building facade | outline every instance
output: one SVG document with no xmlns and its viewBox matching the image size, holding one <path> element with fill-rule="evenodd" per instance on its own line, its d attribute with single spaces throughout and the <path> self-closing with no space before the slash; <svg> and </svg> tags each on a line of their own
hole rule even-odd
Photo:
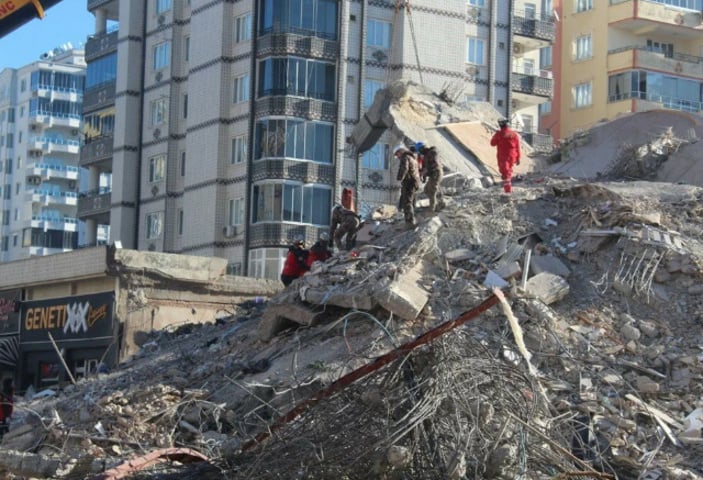
<svg viewBox="0 0 703 480">
<path fill-rule="evenodd" d="M 663 108 L 700 113 L 703 105 L 703 2 L 699 0 L 612 0 L 605 2 L 590 0 L 562 2 L 563 18 L 562 30 L 563 38 L 561 78 L 562 99 L 559 112 L 562 138 L 589 128 L 603 119 L 613 119 L 617 114 Z"/>
<path fill-rule="evenodd" d="M 83 230 L 77 218 L 77 204 L 80 187 L 79 154 L 82 124 L 82 105 L 85 70 L 83 50 L 61 47 L 41 55 L 41 60 L 18 69 L 7 68 L 0 72 L 0 199 L 0 261 L 4 262 L 30 257 L 70 251 L 82 243 Z"/>
<path fill-rule="evenodd" d="M 387 2 L 368 0 L 246 0 L 224 1 L 188 0 L 88 0 L 88 8 L 95 16 L 95 34 L 86 43 L 87 78 L 84 102 L 86 143 L 81 153 L 81 165 L 89 169 L 89 185 L 79 201 L 79 216 L 86 221 L 88 242 L 95 241 L 97 225 L 110 223 L 110 239 L 130 248 L 228 258 L 231 273 L 277 279 L 291 238 L 302 234 L 310 243 L 329 226 L 331 208 L 346 187 L 354 190 L 357 209 L 362 212 L 383 203 L 396 203 L 399 192 L 391 149 L 400 140 L 387 133 L 372 149 L 358 156 L 346 140 L 379 89 L 397 79 L 416 81 L 458 102 L 477 100 L 489 101 L 526 134 L 527 141 L 538 141 L 538 105 L 552 98 L 552 76 L 538 63 L 555 36 L 550 3 L 474 0 L 427 0 Z M 110 176 L 110 188 L 100 188 L 99 178 Z"/>
</svg>

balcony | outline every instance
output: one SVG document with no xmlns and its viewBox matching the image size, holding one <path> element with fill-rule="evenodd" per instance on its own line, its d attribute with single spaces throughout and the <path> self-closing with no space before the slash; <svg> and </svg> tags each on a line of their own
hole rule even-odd
<svg viewBox="0 0 703 480">
<path fill-rule="evenodd" d="M 308 36 L 292 33 L 273 33 L 262 36 L 258 40 L 257 53 L 258 58 L 273 56 L 298 55 L 320 59 L 332 60 L 336 61 L 339 55 L 339 42 L 318 37 Z"/>
<path fill-rule="evenodd" d="M 30 138 L 28 142 L 28 148 L 32 150 L 38 150 L 47 153 L 57 152 L 78 154 L 80 149 L 80 143 L 76 140 L 65 139 L 58 137 L 35 136 Z"/>
<path fill-rule="evenodd" d="M 55 230 L 70 231 L 74 232 L 78 230 L 78 219 L 71 217 L 61 217 L 41 215 L 33 215 L 31 221 L 31 228 L 36 228 L 44 230 Z"/>
<path fill-rule="evenodd" d="M 682 76 L 703 78 L 703 58 L 692 55 L 677 53 L 669 55 L 659 52 L 648 51 L 645 46 L 626 46 L 608 51 L 608 72 L 629 69 L 644 69 L 676 74 Z"/>
<path fill-rule="evenodd" d="M 68 166 L 58 163 L 34 163 L 27 166 L 26 172 L 27 176 L 39 177 L 43 181 L 47 181 L 53 179 L 64 179 L 73 181 L 77 181 L 79 176 L 79 167 Z"/>
<path fill-rule="evenodd" d="M 100 164 L 100 163 L 107 162 L 112 158 L 113 152 L 113 136 L 100 136 L 98 137 L 88 138 L 82 147 L 80 153 L 80 165 L 83 167 L 87 167 Z"/>
<path fill-rule="evenodd" d="M 79 218 L 83 220 L 90 219 L 95 219 L 97 223 L 106 225 L 109 224 L 111 200 L 111 189 L 103 187 L 98 189 L 86 192 L 82 192 L 79 196 L 77 214 Z"/>
<path fill-rule="evenodd" d="M 312 225 L 290 224 L 282 222 L 270 222 L 268 223 L 260 223 L 252 225 L 248 227 L 251 248 L 258 248 L 286 246 L 290 244 L 290 239 L 300 235 L 308 239 L 316 239 L 319 234 L 319 228 Z"/>
<path fill-rule="evenodd" d="M 60 191 L 37 188 L 33 189 L 27 190 L 26 195 L 26 200 L 36 204 L 45 205 L 54 205 L 77 206 L 78 202 L 78 195 L 76 192 L 68 191 Z"/>
<path fill-rule="evenodd" d="M 275 115 L 286 116 L 291 116 L 313 120 L 322 120 L 330 122 L 335 122 L 337 117 L 337 104 L 334 102 L 329 102 L 305 97 L 283 96 L 272 96 L 263 98 L 256 100 L 255 113 L 256 118 Z"/>
<path fill-rule="evenodd" d="M 118 35 L 119 32 L 116 30 L 108 33 L 97 34 L 88 38 L 85 48 L 85 60 L 87 64 L 102 56 L 117 51 Z"/>
<path fill-rule="evenodd" d="M 32 94 L 36 97 L 51 99 L 52 101 L 56 100 L 74 102 L 82 102 L 83 93 L 81 90 L 58 87 L 50 85 L 37 85 Z"/>
<path fill-rule="evenodd" d="M 608 99 L 609 103 L 627 102 L 627 108 L 637 112 L 661 109 L 668 109 L 696 113 L 703 112 L 703 102 L 689 100 L 673 96 L 656 94 L 655 93 L 634 91 L 616 95 L 609 95 Z"/>
<path fill-rule="evenodd" d="M 116 81 L 114 81 L 104 83 L 98 86 L 90 88 L 84 92 L 83 105 L 84 114 L 99 110 L 114 105 L 115 99 Z"/>
<path fill-rule="evenodd" d="M 61 127 L 67 127 L 77 129 L 81 126 L 81 115 L 61 114 L 53 112 L 35 111 L 36 112 L 30 112 L 29 118 L 31 123 L 38 124 L 48 127 L 56 126 Z"/>
<path fill-rule="evenodd" d="M 646 35 L 650 37 L 663 36 L 675 36 L 678 41 L 699 38 L 701 33 L 701 25 L 703 18 L 701 13 L 683 9 L 649 0 L 610 0 L 608 15 L 608 21 L 611 26 L 627 30 L 636 35 Z"/>
<path fill-rule="evenodd" d="M 55 254 L 64 253 L 72 251 L 72 248 L 53 248 L 37 246 L 31 246 L 29 252 L 30 256 L 46 256 Z"/>
<path fill-rule="evenodd" d="M 511 87 L 514 99 L 524 105 L 519 108 L 542 103 L 551 98 L 553 93 L 553 79 L 546 77 L 522 73 L 512 72 Z"/>
<path fill-rule="evenodd" d="M 552 44 L 556 37 L 556 29 L 554 20 L 550 16 L 544 15 L 541 19 L 531 18 L 523 12 L 516 12 L 513 18 L 513 34 L 517 37 L 514 42 L 520 45 L 526 51 L 534 50 L 548 46 Z"/>
<path fill-rule="evenodd" d="M 279 159 L 268 159 L 266 160 L 255 160 L 253 164 L 252 175 L 252 180 L 255 181 L 267 179 L 283 179 L 296 180 L 308 183 L 318 183 L 333 184 L 335 181 L 335 170 L 332 165 L 324 164 L 319 164 L 314 162 Z"/>
</svg>

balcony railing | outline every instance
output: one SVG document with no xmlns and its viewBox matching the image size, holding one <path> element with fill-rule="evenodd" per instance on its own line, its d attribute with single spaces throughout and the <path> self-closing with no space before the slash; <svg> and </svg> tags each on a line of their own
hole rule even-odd
<svg viewBox="0 0 703 480">
<path fill-rule="evenodd" d="M 260 58 L 265 56 L 293 54 L 316 58 L 336 60 L 339 54 L 339 42 L 334 40 L 308 36 L 304 36 L 294 33 L 272 33 L 261 36 L 258 41 L 257 55 Z"/>
<path fill-rule="evenodd" d="M 286 96 L 275 96 L 273 97 L 265 97 L 257 100 L 255 117 L 258 118 L 265 116 L 277 115 L 284 116 L 293 116 L 302 118 L 322 120 L 333 122 L 337 119 L 337 104 L 333 102 L 329 102 L 310 98 Z"/>
<path fill-rule="evenodd" d="M 631 45 L 613 49 L 608 51 L 608 70 L 620 70 L 624 68 L 637 68 L 652 69 L 685 76 L 703 77 L 703 57 L 676 52 L 668 53 L 652 51 L 641 45 Z M 637 54 L 631 56 L 633 51 Z"/>
<path fill-rule="evenodd" d="M 678 35 L 690 38 L 698 38 L 700 32 L 692 29 L 700 28 L 703 17 L 701 12 L 688 9 L 653 0 L 610 0 L 610 6 L 608 14 L 608 21 L 612 23 L 618 23 L 619 27 L 634 30 L 641 30 L 643 21 L 647 21 L 652 29 L 662 29 L 666 32 L 672 33 L 676 31 Z"/>
<path fill-rule="evenodd" d="M 78 193 L 71 191 L 58 191 L 38 188 L 27 190 L 27 194 L 30 198 L 32 202 L 46 204 L 54 204 L 74 206 L 77 205 Z"/>
<path fill-rule="evenodd" d="M 102 187 L 101 188 L 85 192 L 81 192 L 79 196 L 77 212 L 78 217 L 82 219 L 99 215 L 109 214 L 111 203 L 111 188 Z"/>
<path fill-rule="evenodd" d="M 27 166 L 27 174 L 41 177 L 42 179 L 61 178 L 72 180 L 78 180 L 79 168 L 74 166 L 68 166 L 58 163 L 32 163 Z"/>
<path fill-rule="evenodd" d="M 80 162 L 81 166 L 87 167 L 96 163 L 110 159 L 113 154 L 113 142 L 114 140 L 112 136 L 100 136 L 98 137 L 86 138 L 85 142 L 81 149 L 80 156 Z"/>
<path fill-rule="evenodd" d="M 513 33 L 522 36 L 543 40 L 552 43 L 556 37 L 556 29 L 554 20 L 550 17 L 544 15 L 542 19 L 535 19 L 524 16 L 524 14 L 516 13 L 513 17 Z"/>
<path fill-rule="evenodd" d="M 100 57 L 113 52 L 117 51 L 118 34 L 118 30 L 110 32 L 91 36 L 87 40 L 85 48 L 85 61 L 88 63 Z"/>
<path fill-rule="evenodd" d="M 542 134 L 534 132 L 521 132 L 521 135 L 524 141 L 530 145 L 537 152 L 544 153 L 548 153 L 552 152 L 555 146 L 553 138 L 549 135 Z"/>
<path fill-rule="evenodd" d="M 55 151 L 59 151 L 71 153 L 79 153 L 80 142 L 76 140 L 66 139 L 58 137 L 36 136 L 29 139 L 30 148 L 47 152 Z"/>
<path fill-rule="evenodd" d="M 610 103 L 624 100 L 637 99 L 653 103 L 656 107 L 689 112 L 699 112 L 703 111 L 703 102 L 690 100 L 672 96 L 663 95 L 655 93 L 634 91 L 615 95 L 609 95 L 608 100 Z"/>
<path fill-rule="evenodd" d="M 513 72 L 511 84 L 511 89 L 516 92 L 543 97 L 547 97 L 551 98 L 553 91 L 553 79 L 540 76 Z"/>
<path fill-rule="evenodd" d="M 88 113 L 97 110 L 101 109 L 114 104 L 115 100 L 116 82 L 117 81 L 113 80 L 97 86 L 92 87 L 84 92 L 83 103 L 83 109 L 84 113 Z"/>
<path fill-rule="evenodd" d="M 255 181 L 267 179 L 283 179 L 296 180 L 308 183 L 321 183 L 332 184 L 335 180 L 335 174 L 334 167 L 330 165 L 306 161 L 297 161 L 281 159 L 268 159 L 264 160 L 257 160 L 253 162 L 252 179 Z"/>
</svg>

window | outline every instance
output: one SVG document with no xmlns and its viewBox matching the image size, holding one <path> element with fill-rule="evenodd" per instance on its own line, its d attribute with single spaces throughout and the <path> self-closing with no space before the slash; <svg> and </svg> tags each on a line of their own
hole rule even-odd
<svg viewBox="0 0 703 480">
<path fill-rule="evenodd" d="M 21 183 L 17 182 L 19 183 L 16 183 L 15 194 L 16 196 L 20 194 L 21 188 Z"/>
<path fill-rule="evenodd" d="M 654 2 L 659 3 L 675 6 L 692 10 L 699 12 L 703 9 L 703 0 L 653 0 Z"/>
<path fill-rule="evenodd" d="M 375 80 L 370 80 L 366 79 L 365 82 L 364 103 L 364 107 L 368 108 L 372 105 L 376 92 L 381 89 L 385 87 L 385 83 L 381 81 Z"/>
<path fill-rule="evenodd" d="M 188 116 L 188 94 L 184 94 L 183 97 L 183 108 L 182 106 L 183 113 L 183 117 L 185 120 Z"/>
<path fill-rule="evenodd" d="M 551 102 L 546 102 L 538 105 L 538 107 L 539 115 L 546 115 L 551 113 Z"/>
<path fill-rule="evenodd" d="M 390 150 L 390 145 L 383 143 L 377 143 L 369 150 L 362 154 L 362 168 L 381 170 L 388 170 L 389 166 Z"/>
<path fill-rule="evenodd" d="M 160 14 L 167 11 L 171 9 L 171 0 L 156 0 L 156 14 Z"/>
<path fill-rule="evenodd" d="M 13 148 L 14 144 L 14 137 L 12 133 L 8 133 L 6 136 L 6 142 L 5 144 L 7 148 Z"/>
<path fill-rule="evenodd" d="M 234 84 L 233 88 L 234 92 L 233 101 L 235 103 L 239 103 L 247 101 L 249 98 L 249 74 L 245 74 L 234 78 Z"/>
<path fill-rule="evenodd" d="M 18 245 L 18 235 L 16 234 L 15 233 L 12 237 L 13 247 L 17 247 Z"/>
<path fill-rule="evenodd" d="M 235 43 L 239 43 L 245 41 L 251 40 L 251 22 L 252 18 L 250 13 L 248 13 L 240 16 L 235 19 Z"/>
<path fill-rule="evenodd" d="M 20 92 L 25 92 L 27 88 L 27 83 L 26 79 L 22 79 L 20 82 Z"/>
<path fill-rule="evenodd" d="M 581 12 L 594 9 L 593 8 L 593 0 L 575 0 L 576 2 L 576 12 Z"/>
<path fill-rule="evenodd" d="M 19 212 L 19 208 L 15 208 L 13 214 L 13 219 L 14 221 L 18 221 L 20 217 Z M 19 184 L 18 185 L 19 187 Z"/>
<path fill-rule="evenodd" d="M 328 226 L 330 221 L 331 199 L 331 187 L 325 185 L 305 184 L 294 182 L 266 182 L 253 185 L 252 223 L 273 221 L 278 222 L 282 221 L 323 226 Z"/>
<path fill-rule="evenodd" d="M 164 177 L 166 161 L 166 155 L 159 155 L 149 159 L 149 182 L 153 183 L 162 181 Z"/>
<path fill-rule="evenodd" d="M 573 103 L 574 107 L 579 108 L 590 106 L 592 102 L 591 91 L 591 83 L 584 83 L 575 86 L 572 90 L 573 98 Z"/>
<path fill-rule="evenodd" d="M 478 38 L 472 37 L 467 37 L 467 55 L 466 59 L 467 63 L 475 64 L 480 65 L 484 65 L 485 61 L 484 57 L 485 45 L 484 40 Z"/>
<path fill-rule="evenodd" d="M 276 280 L 279 278 L 287 253 L 287 249 L 264 248 L 266 249 L 258 249 L 250 250 L 249 255 L 249 267 L 248 274 L 253 277 L 258 278 L 266 278 Z"/>
<path fill-rule="evenodd" d="M 165 123 L 166 119 L 167 107 L 167 98 L 161 98 L 151 103 L 151 122 L 152 126 L 160 125 Z"/>
<path fill-rule="evenodd" d="M 177 214 L 177 231 L 178 235 L 183 235 L 184 227 L 184 213 L 183 209 L 178 209 Z"/>
<path fill-rule="evenodd" d="M 339 0 L 263 0 L 259 3 L 259 34 L 264 35 L 275 33 L 292 33 L 334 40 L 338 38 L 338 16 Z"/>
<path fill-rule="evenodd" d="M 9 236 L 3 236 L 2 239 L 1 243 L 2 243 L 1 247 L 0 247 L 2 251 L 8 251 Z"/>
<path fill-rule="evenodd" d="M 228 203 L 228 225 L 242 225 L 244 222 L 244 209 L 245 207 L 244 198 L 237 198 L 235 199 L 230 199 Z"/>
<path fill-rule="evenodd" d="M 145 234 L 147 240 L 151 240 L 160 238 L 162 233 L 163 220 L 163 216 L 162 212 L 154 212 L 146 215 L 146 227 Z"/>
<path fill-rule="evenodd" d="M 23 118 L 24 116 L 25 111 L 25 107 L 23 106 L 21 106 L 20 109 L 20 115 L 19 113 L 20 118 Z"/>
<path fill-rule="evenodd" d="M 468 0 L 467 3 L 469 5 L 479 7 L 484 7 L 485 5 L 485 0 Z"/>
<path fill-rule="evenodd" d="M 158 70 L 162 69 L 166 67 L 170 64 L 170 41 L 166 41 L 155 46 L 154 51 L 153 66 L 154 70 Z"/>
<path fill-rule="evenodd" d="M 258 120 L 255 126 L 254 160 L 265 158 L 278 158 L 285 157 L 331 164 L 333 159 L 334 126 L 328 123 L 308 121 L 293 119 Z"/>
<path fill-rule="evenodd" d="M 247 141 L 246 136 L 239 136 L 232 139 L 232 151 L 231 164 L 238 164 L 243 162 L 246 160 L 247 152 Z"/>
<path fill-rule="evenodd" d="M 654 41 L 650 39 L 647 39 L 647 50 L 653 52 L 661 53 L 665 56 L 669 58 L 673 58 L 674 54 L 674 45 L 671 43 L 666 43 L 662 42 Z"/>
<path fill-rule="evenodd" d="M 95 87 L 115 81 L 117 73 L 117 52 L 107 55 L 91 62 L 90 67 L 86 72 L 85 88 L 87 89 Z"/>
<path fill-rule="evenodd" d="M 186 36 L 184 42 L 184 59 L 186 62 L 189 61 L 190 51 L 190 36 Z"/>
<path fill-rule="evenodd" d="M 548 46 L 540 49 L 540 67 L 543 68 L 552 67 L 552 46 Z"/>
<path fill-rule="evenodd" d="M 180 157 L 180 176 L 184 178 L 186 171 L 186 151 L 182 151 Z"/>
<path fill-rule="evenodd" d="M 588 35 L 581 36 L 576 39 L 575 48 L 575 60 L 581 60 L 588 59 L 592 57 L 592 38 L 590 34 Z"/>
<path fill-rule="evenodd" d="M 534 60 L 526 58 L 522 60 L 523 69 L 523 73 L 527 75 L 535 75 L 535 64 Z"/>
<path fill-rule="evenodd" d="M 17 143 L 20 144 L 22 143 L 23 133 L 21 130 L 19 133 L 18 131 L 18 139 Z"/>
<path fill-rule="evenodd" d="M 336 68 L 334 63 L 294 57 L 276 58 L 264 60 L 259 63 L 259 74 L 258 93 L 259 97 L 275 95 L 289 95 L 314 98 L 329 101 L 334 101 L 336 96 Z"/>
<path fill-rule="evenodd" d="M 241 262 L 229 262 L 226 267 L 226 274 L 229 275 L 238 276 L 242 276 L 243 272 L 242 271 L 242 266 Z"/>
<path fill-rule="evenodd" d="M 390 48 L 391 36 L 391 24 L 380 20 L 369 19 L 367 23 L 367 45 L 373 47 L 388 49 Z"/>
</svg>

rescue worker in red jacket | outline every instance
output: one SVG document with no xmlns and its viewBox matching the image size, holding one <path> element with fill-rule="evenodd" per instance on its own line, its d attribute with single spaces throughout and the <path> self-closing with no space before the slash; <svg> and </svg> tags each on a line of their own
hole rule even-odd
<svg viewBox="0 0 703 480">
<path fill-rule="evenodd" d="M 0 437 L 9 431 L 9 427 L 8 423 L 13 411 L 13 400 L 14 392 L 13 381 L 11 378 L 7 378 L 3 380 L 2 389 L 0 393 Z"/>
<path fill-rule="evenodd" d="M 317 261 L 323 262 L 332 256 L 332 252 L 329 248 L 329 234 L 325 232 L 320 234 L 319 239 L 310 249 L 309 254 L 307 258 L 307 264 L 310 268 L 314 262 Z"/>
<path fill-rule="evenodd" d="M 292 281 L 301 276 L 309 269 L 307 262 L 307 258 L 310 253 L 304 247 L 304 240 L 301 238 L 297 238 L 290 247 L 287 255 L 281 275 L 281 281 L 286 286 L 290 285 Z"/>
<path fill-rule="evenodd" d="M 512 171 L 514 166 L 520 164 L 520 138 L 518 134 L 508 127 L 508 121 L 502 118 L 498 123 L 500 128 L 493 136 L 490 142 L 491 146 L 497 147 L 497 158 L 499 170 L 503 181 L 503 188 L 505 193 L 512 193 Z"/>
</svg>

